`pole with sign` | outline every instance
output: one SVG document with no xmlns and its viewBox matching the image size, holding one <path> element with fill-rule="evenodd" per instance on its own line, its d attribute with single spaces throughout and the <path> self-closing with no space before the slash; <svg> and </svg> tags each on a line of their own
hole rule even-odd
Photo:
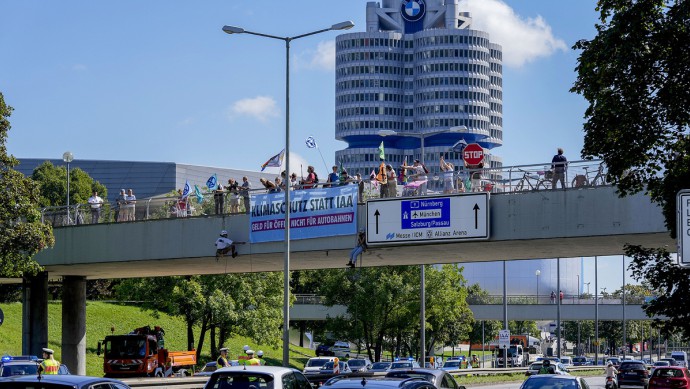
<svg viewBox="0 0 690 389">
<path fill-rule="evenodd" d="M 466 146 L 462 153 L 464 161 L 469 165 L 479 165 L 483 161 L 484 157 L 484 150 L 478 143 L 473 143 Z"/>
<path fill-rule="evenodd" d="M 690 190 L 686 189 L 677 193 L 677 229 L 678 261 L 680 266 L 686 267 L 690 267 Z"/>
<path fill-rule="evenodd" d="M 507 349 L 509 348 L 510 344 L 510 331 L 508 330 L 500 330 L 499 333 L 499 348 L 502 350 L 504 366 L 505 367 L 507 368 Z"/>
</svg>

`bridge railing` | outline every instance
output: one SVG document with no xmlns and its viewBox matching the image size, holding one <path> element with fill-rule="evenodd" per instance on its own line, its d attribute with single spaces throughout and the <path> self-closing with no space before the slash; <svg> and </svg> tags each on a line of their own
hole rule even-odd
<svg viewBox="0 0 690 389">
<path fill-rule="evenodd" d="M 175 191 L 165 194 L 137 200 L 134 209 L 134 221 L 206 216 L 218 213 L 229 215 L 246 213 L 245 200 L 238 192 L 217 192 L 205 190 L 200 193 L 198 198 L 195 191 L 183 198 Z M 453 179 L 454 189 L 451 193 L 488 191 L 495 194 L 512 193 L 522 193 L 529 191 L 552 190 L 551 162 L 547 163 L 480 169 L 464 169 L 454 172 Z M 45 207 L 41 211 L 43 221 L 55 227 L 76 226 L 85 224 L 132 221 L 118 221 L 119 207 L 116 202 L 106 203 L 102 206 L 99 219 L 94 221 L 89 204 L 72 204 L 68 206 L 57 206 Z M 564 178 L 566 189 L 582 189 L 598 186 L 607 185 L 605 164 L 598 160 L 569 162 Z M 361 180 L 359 199 L 360 203 L 380 197 L 380 184 L 373 176 Z M 436 174 L 428 174 L 427 179 L 427 194 L 444 193 L 444 178 Z M 398 183 L 395 197 L 404 195 L 413 197 L 420 193 L 416 185 Z M 262 194 L 271 191 L 264 187 L 251 189 L 249 195 Z M 222 199 L 220 210 L 216 212 L 216 199 Z M 351 180 L 349 184 L 359 185 L 359 181 Z M 317 186 L 323 187 L 330 184 L 321 182 Z M 302 185 L 296 185 L 295 189 L 301 189 Z"/>
<path fill-rule="evenodd" d="M 549 293 L 544 295 L 511 295 L 507 296 L 508 304 L 513 305 L 531 305 L 535 304 L 546 305 L 558 305 L 558 295 L 552 298 Z M 490 295 L 488 296 L 468 296 L 467 302 L 472 305 L 503 305 L 503 295 Z M 562 305 L 595 305 L 595 296 L 591 295 L 583 295 L 579 296 L 573 295 L 565 295 L 561 301 Z M 596 296 L 599 304 L 614 305 L 620 305 L 624 302 L 619 295 L 614 296 L 609 294 L 601 294 Z M 625 304 L 642 304 L 651 297 L 647 296 L 630 295 L 626 295 L 625 300 Z"/>
</svg>

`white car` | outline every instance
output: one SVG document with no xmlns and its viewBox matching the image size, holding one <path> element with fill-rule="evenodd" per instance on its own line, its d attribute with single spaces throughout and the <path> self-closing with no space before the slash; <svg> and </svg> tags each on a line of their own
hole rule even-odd
<svg viewBox="0 0 690 389">
<path fill-rule="evenodd" d="M 307 379 L 302 373 L 295 369 L 275 366 L 263 366 L 250 365 L 246 366 L 237 366 L 222 368 L 217 370 L 213 373 L 204 387 L 206 389 L 231 388 L 260 389 L 264 388 L 281 389 L 312 389 L 312 387 Z"/>
<path fill-rule="evenodd" d="M 322 374 L 321 368 L 329 362 L 333 362 L 335 359 L 335 357 L 316 357 L 314 358 L 310 358 L 305 365 L 303 372 L 305 375 L 316 374 Z"/>
<path fill-rule="evenodd" d="M 343 341 L 336 341 L 333 346 L 330 347 L 329 350 L 332 354 L 334 356 L 341 358 L 350 358 L 351 352 L 350 350 L 350 346 L 349 342 Z"/>
</svg>

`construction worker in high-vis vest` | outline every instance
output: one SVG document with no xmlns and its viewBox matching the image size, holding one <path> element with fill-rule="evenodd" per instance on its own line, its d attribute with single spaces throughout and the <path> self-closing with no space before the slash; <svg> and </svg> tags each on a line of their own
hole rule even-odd
<svg viewBox="0 0 690 389">
<path fill-rule="evenodd" d="M 39 366 L 39 373 L 49 375 L 57 375 L 59 369 L 60 363 L 56 360 L 55 360 L 53 355 L 54 351 L 48 348 L 43 348 L 43 360 Z"/>
</svg>

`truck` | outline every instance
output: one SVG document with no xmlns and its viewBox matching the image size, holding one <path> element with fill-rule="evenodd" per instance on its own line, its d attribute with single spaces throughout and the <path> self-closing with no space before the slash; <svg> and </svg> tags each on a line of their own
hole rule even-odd
<svg viewBox="0 0 690 389">
<path fill-rule="evenodd" d="M 517 344 L 512 344 L 507 350 L 507 355 L 508 361 L 507 366 L 512 367 L 523 367 L 527 366 L 529 359 L 529 355 L 521 345 Z M 503 359 L 503 354 L 502 350 L 499 350 L 497 360 L 497 367 L 501 367 L 505 366 Z"/>
<path fill-rule="evenodd" d="M 508 349 L 508 366 L 528 366 L 539 353 L 541 346 L 539 339 L 526 334 L 524 335 L 510 335 L 510 346 Z M 490 344 L 492 350 L 497 352 L 496 366 L 500 367 L 504 366 L 503 359 L 503 350 L 498 347 L 498 338 Z"/>
<path fill-rule="evenodd" d="M 98 342 L 97 355 L 104 354 L 103 367 L 105 377 L 125 378 L 130 377 L 168 377 L 174 374 L 183 375 L 190 375 L 187 369 L 195 366 L 197 362 L 196 350 L 184 351 L 170 351 L 165 348 L 164 331 L 159 325 L 154 327 L 146 326 L 135 329 L 126 335 L 107 335 L 104 340 Z"/>
</svg>

